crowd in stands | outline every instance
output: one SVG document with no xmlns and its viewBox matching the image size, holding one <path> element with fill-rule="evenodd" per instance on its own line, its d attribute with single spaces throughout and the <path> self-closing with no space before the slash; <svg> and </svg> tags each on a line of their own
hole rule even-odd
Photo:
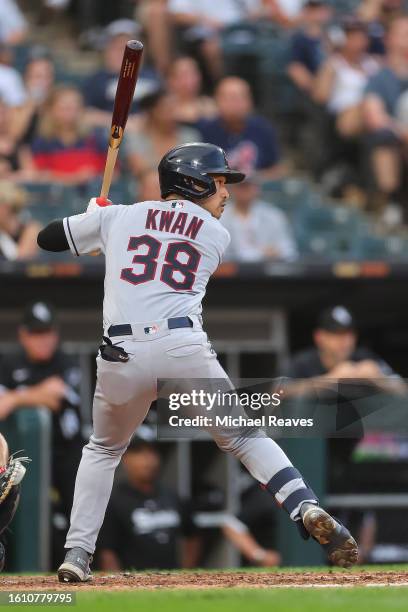
<svg viewBox="0 0 408 612">
<path fill-rule="evenodd" d="M 284 208 L 265 196 L 264 185 L 282 184 L 293 175 L 305 178 L 324 198 L 337 198 L 343 204 L 373 220 L 374 227 L 385 234 L 403 226 L 407 216 L 405 167 L 407 163 L 408 121 L 408 13 L 404 0 L 239 0 L 123 0 L 113 3 L 43 0 L 32 3 L 14 0 L 0 0 L 0 179 L 26 188 L 25 205 L 10 205 L 9 190 L 0 192 L 0 259 L 19 259 L 33 256 L 36 246 L 20 248 L 22 227 L 47 220 L 47 187 L 58 186 L 73 202 L 69 213 L 83 211 L 88 195 L 95 195 L 103 172 L 111 115 L 124 46 L 130 38 L 140 38 L 145 43 L 146 51 L 115 178 L 114 194 L 123 202 L 159 197 L 155 168 L 163 153 L 179 143 L 201 140 L 219 145 L 227 151 L 231 164 L 251 176 L 247 186 L 234 191 L 226 221 L 234 236 L 228 257 L 249 261 L 268 259 L 294 260 L 304 251 L 291 227 Z M 71 56 L 87 59 L 88 69 L 77 71 L 60 55 L 52 35 L 57 24 L 71 33 Z M 43 201 L 33 204 L 31 194 L 39 184 L 44 187 Z"/>
</svg>

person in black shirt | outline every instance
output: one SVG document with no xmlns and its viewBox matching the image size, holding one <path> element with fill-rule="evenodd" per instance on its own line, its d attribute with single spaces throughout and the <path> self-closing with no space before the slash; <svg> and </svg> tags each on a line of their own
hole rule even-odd
<svg viewBox="0 0 408 612">
<path fill-rule="evenodd" d="M 62 352 L 59 348 L 59 338 L 54 311 L 50 305 L 43 302 L 36 302 L 27 308 L 18 331 L 18 336 L 21 350 L 15 354 L 4 356 L 0 363 L 0 420 L 5 418 L 20 407 L 34 407 L 43 406 L 50 410 L 52 417 L 52 455 L 51 459 L 52 471 L 51 475 L 53 508 L 52 513 L 53 526 L 52 533 L 52 566 L 56 566 L 62 553 L 73 496 L 76 472 L 80 459 L 83 442 L 79 409 L 80 401 L 79 390 L 80 370 L 75 360 Z"/>
<path fill-rule="evenodd" d="M 169 569 L 196 566 L 199 543 L 196 535 L 197 529 L 186 506 L 171 489 L 162 486 L 158 479 L 161 461 L 159 452 L 153 441 L 135 434 L 122 460 L 126 478 L 115 483 L 99 539 L 99 564 L 102 570 L 115 571 L 122 569 Z M 185 539 L 180 556 L 180 538 Z"/>
<path fill-rule="evenodd" d="M 289 76 L 299 91 L 310 97 L 315 77 L 327 53 L 325 35 L 325 28 L 331 16 L 331 7 L 323 0 L 308 0 L 305 4 L 303 10 L 302 27 L 292 34 L 290 40 L 289 60 L 287 69 Z"/>
<path fill-rule="evenodd" d="M 316 328 L 313 334 L 314 346 L 294 355 L 285 373 L 292 380 L 289 384 L 298 396 L 320 388 L 321 395 L 325 385 L 318 384 L 325 379 L 338 382 L 335 400 L 338 408 L 337 423 L 339 430 L 353 422 L 353 437 L 333 438 L 328 441 L 329 488 L 331 492 L 361 492 L 365 485 L 363 476 L 357 471 L 353 462 L 354 452 L 369 437 L 370 431 L 364 431 L 358 414 L 354 409 L 353 404 L 359 393 L 366 394 L 370 386 L 374 395 L 376 391 L 383 389 L 386 393 L 405 394 L 407 390 L 405 383 L 383 359 L 368 349 L 357 345 L 357 329 L 356 322 L 351 312 L 343 306 L 335 306 L 324 311 L 320 314 Z M 377 525 L 374 513 L 346 512 L 342 510 L 339 517 L 350 524 L 355 524 L 354 531 L 358 532 L 358 525 L 360 525 L 359 540 L 361 559 L 368 561 L 370 550 L 374 545 L 373 524 Z M 396 468 L 390 467 L 390 480 L 392 480 L 392 471 Z"/>
<path fill-rule="evenodd" d="M 365 378 L 377 379 L 395 375 L 391 367 L 383 360 L 368 349 L 357 346 L 357 337 L 356 324 L 353 316 L 344 306 L 336 306 L 323 311 L 319 316 L 317 326 L 313 333 L 314 347 L 305 350 L 294 355 L 286 371 L 287 377 L 302 379 L 323 376 L 333 379 L 346 378 L 360 379 Z"/>
<path fill-rule="evenodd" d="M 314 346 L 294 355 L 284 374 L 291 379 L 287 391 L 288 396 L 318 397 L 329 404 L 335 403 L 338 407 L 336 424 L 338 431 L 353 424 L 354 437 L 359 438 L 363 433 L 360 418 L 353 405 L 353 401 L 382 391 L 399 394 L 406 392 L 405 384 L 386 362 L 369 349 L 357 346 L 357 332 L 354 317 L 344 306 L 336 306 L 323 311 L 320 315 L 313 334 Z"/>
</svg>

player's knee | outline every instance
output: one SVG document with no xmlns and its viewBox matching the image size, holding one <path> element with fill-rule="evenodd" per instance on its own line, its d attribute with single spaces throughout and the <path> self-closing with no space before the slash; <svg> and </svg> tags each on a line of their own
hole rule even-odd
<svg viewBox="0 0 408 612">
<path fill-rule="evenodd" d="M 220 434 L 213 436 L 214 440 L 220 450 L 224 452 L 234 454 L 238 453 L 241 443 L 240 439 L 235 435 Z"/>
<path fill-rule="evenodd" d="M 102 440 L 96 439 L 91 436 L 91 437 L 88 443 L 84 448 L 84 452 L 96 453 L 99 455 L 103 455 L 111 457 L 116 457 L 120 459 L 126 449 L 128 445 L 128 440 L 116 443 L 107 439 Z"/>
</svg>

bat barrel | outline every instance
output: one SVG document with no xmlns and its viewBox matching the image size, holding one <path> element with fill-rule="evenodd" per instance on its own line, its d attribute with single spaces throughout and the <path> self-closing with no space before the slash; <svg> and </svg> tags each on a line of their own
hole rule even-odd
<svg viewBox="0 0 408 612">
<path fill-rule="evenodd" d="M 119 77 L 113 112 L 110 145 L 113 148 L 118 148 L 122 139 L 133 98 L 137 79 L 141 63 L 143 51 L 143 45 L 140 41 L 134 40 L 130 40 L 126 45 Z"/>
</svg>

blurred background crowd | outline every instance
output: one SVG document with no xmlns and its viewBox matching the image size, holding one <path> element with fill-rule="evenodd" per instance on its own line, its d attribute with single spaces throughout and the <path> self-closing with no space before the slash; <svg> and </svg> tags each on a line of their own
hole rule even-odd
<svg viewBox="0 0 408 612">
<path fill-rule="evenodd" d="M 145 44 L 144 60 L 110 196 L 116 204 L 160 198 L 156 168 L 162 155 L 177 144 L 201 140 L 223 146 L 232 165 L 247 174 L 246 182 L 231 187 L 231 199 L 221 220 L 233 237 L 225 260 L 254 266 L 266 262 L 407 261 L 408 253 L 407 165 L 408 161 L 408 5 L 404 0 L 143 0 L 0 0 L 0 262 L 39 261 L 50 256 L 37 250 L 36 237 L 40 227 L 57 217 L 83 212 L 89 198 L 99 193 L 115 93 L 125 43 L 135 37 Z M 166 448 L 155 444 L 151 431 L 138 432 L 124 457 L 99 544 L 97 566 L 103 569 L 194 567 L 204 562 L 207 538 L 195 516 L 226 506 L 221 488 L 202 481 L 190 501 L 182 500 L 159 480 L 160 466 L 167 462 Z M 52 416 L 52 567 L 60 563 L 79 455 L 90 425 L 81 409 L 81 378 L 85 375 L 76 358 L 61 349 L 57 321 L 53 306 L 41 301 L 28 306 L 18 328 L 19 352 L 0 361 L 0 419 L 5 419 L 21 406 L 46 406 Z M 358 346 L 358 323 L 347 309 L 340 305 L 320 314 L 314 327 L 302 331 L 311 346 L 274 374 L 313 380 L 321 377 L 399 380 L 395 394 L 406 393 L 402 380 L 382 358 Z M 237 512 L 219 517 L 217 538 L 226 537 L 247 565 L 279 565 L 276 517 L 267 495 L 240 473 Z M 347 509 L 343 518 L 353 522 L 362 550 L 361 561 L 408 560 L 408 533 L 402 529 L 401 507 L 389 521 L 367 506 L 357 512 Z M 408 455 L 406 437 L 364 434 L 332 447 L 331 481 L 337 492 L 361 491 L 362 481 L 370 487 L 366 471 L 360 478 L 355 467 L 345 473 L 349 460 L 379 455 L 405 461 Z M 390 470 L 385 469 L 383 481 L 390 481 Z M 378 552 L 377 542 L 388 543 Z"/>
<path fill-rule="evenodd" d="M 232 190 L 233 201 L 223 219 L 233 237 L 227 259 L 249 262 L 278 259 L 292 261 L 300 257 L 406 258 L 408 254 L 406 224 L 406 175 L 408 127 L 408 19 L 404 0 L 219 0 L 119 0 L 112 5 L 93 1 L 30 1 L 2 0 L 0 27 L 0 258 L 15 260 L 36 256 L 35 236 L 38 226 L 57 216 L 82 211 L 89 196 L 98 193 L 123 47 L 130 38 L 141 38 L 147 48 L 111 196 L 116 203 L 158 198 L 157 163 L 165 151 L 182 142 L 203 140 L 225 147 L 232 164 L 250 175 L 246 183 Z"/>
</svg>

